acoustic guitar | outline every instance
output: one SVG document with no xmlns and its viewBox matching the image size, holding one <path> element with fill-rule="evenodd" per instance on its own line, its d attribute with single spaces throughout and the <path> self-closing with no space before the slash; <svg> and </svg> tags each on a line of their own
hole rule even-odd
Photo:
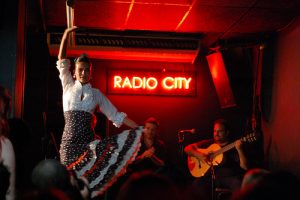
<svg viewBox="0 0 300 200">
<path fill-rule="evenodd" d="M 222 162 L 223 158 L 223 153 L 235 147 L 235 142 L 233 142 L 221 148 L 218 144 L 215 143 L 211 145 L 207 148 L 198 148 L 197 151 L 206 155 L 209 155 L 209 161 L 205 160 L 200 160 L 197 158 L 193 156 L 188 156 L 188 168 L 190 172 L 193 177 L 201 177 L 205 175 L 212 165 L 218 165 Z M 255 133 L 251 133 L 240 139 L 243 142 L 252 142 L 256 140 L 257 139 Z"/>
</svg>

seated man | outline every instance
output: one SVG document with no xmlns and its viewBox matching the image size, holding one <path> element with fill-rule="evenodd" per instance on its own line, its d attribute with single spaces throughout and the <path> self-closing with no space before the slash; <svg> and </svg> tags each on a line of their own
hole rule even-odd
<svg viewBox="0 0 300 200">
<path fill-rule="evenodd" d="M 190 159 L 189 168 L 192 175 L 197 178 L 195 180 L 196 191 L 202 191 L 206 193 L 206 191 L 212 191 L 210 187 L 214 187 L 214 191 L 222 189 L 223 190 L 230 194 L 240 188 L 244 174 L 249 167 L 249 162 L 244 152 L 241 140 L 231 141 L 229 125 L 225 119 L 219 119 L 214 122 L 213 137 L 212 139 L 204 140 L 188 145 L 184 149 Z M 213 197 L 214 193 L 205 196 Z"/>
<path fill-rule="evenodd" d="M 150 170 L 151 171 L 157 173 L 159 173 L 163 168 L 166 164 L 166 150 L 164 142 L 158 138 L 159 130 L 159 122 L 155 118 L 151 117 L 144 122 L 144 128 L 142 137 L 141 142 L 141 146 L 138 154 L 135 161 L 130 165 L 129 170 L 134 171 Z"/>
</svg>

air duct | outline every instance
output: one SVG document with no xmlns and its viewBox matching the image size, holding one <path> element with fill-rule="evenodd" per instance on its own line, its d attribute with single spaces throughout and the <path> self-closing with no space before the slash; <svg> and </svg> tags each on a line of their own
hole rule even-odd
<svg viewBox="0 0 300 200">
<path fill-rule="evenodd" d="M 193 63 L 198 54 L 200 47 L 200 39 L 195 37 L 180 36 L 172 34 L 168 35 L 159 35 L 151 34 L 146 35 L 126 34 L 88 33 L 76 32 L 75 41 L 75 45 L 68 48 L 68 55 L 76 57 L 83 52 L 85 52 L 92 58 L 103 59 L 126 60 L 162 61 L 167 62 L 180 62 Z M 51 55 L 56 56 L 58 53 L 59 46 L 62 36 L 62 32 L 49 32 L 47 35 L 47 39 L 50 52 Z"/>
</svg>

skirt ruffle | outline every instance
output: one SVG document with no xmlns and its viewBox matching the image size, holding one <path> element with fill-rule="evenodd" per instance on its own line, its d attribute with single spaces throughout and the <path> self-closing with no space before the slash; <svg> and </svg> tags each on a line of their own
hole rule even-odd
<svg viewBox="0 0 300 200">
<path fill-rule="evenodd" d="M 128 165 L 133 162 L 136 156 L 141 145 L 140 143 L 141 133 L 142 131 L 141 128 L 136 130 L 127 130 L 117 135 L 107 138 L 103 140 L 96 140 L 90 143 L 89 146 L 83 154 L 79 158 L 78 160 L 66 167 L 69 169 L 74 169 L 78 177 L 84 176 L 88 179 L 92 198 L 93 197 L 103 194 L 107 189 L 109 187 L 116 181 L 118 177 L 124 174 Z"/>
<path fill-rule="evenodd" d="M 116 135 L 108 137 L 102 140 L 95 140 L 87 142 L 80 141 L 85 144 L 83 148 L 82 144 L 70 150 L 71 145 L 75 145 L 77 144 L 70 141 L 78 141 L 78 138 L 70 138 L 67 133 L 69 132 L 65 130 L 66 138 L 61 146 L 60 152 L 64 159 L 61 159 L 62 163 L 66 166 L 68 170 L 73 170 L 78 177 L 84 177 L 88 180 L 92 198 L 102 194 L 116 181 L 118 177 L 124 174 L 128 165 L 133 162 L 138 152 L 141 145 L 140 141 L 142 133 L 142 127 L 136 128 L 138 129 L 126 130 Z M 89 139 L 90 137 L 84 139 L 81 137 L 82 140 Z M 82 115 L 80 118 L 82 125 Z M 72 156 L 67 155 L 72 152 Z M 74 116 L 74 112 L 70 115 Z M 75 116 L 79 116 L 77 112 Z M 72 151 L 75 149 L 76 153 Z M 73 157 L 75 153 L 76 158 Z"/>
</svg>

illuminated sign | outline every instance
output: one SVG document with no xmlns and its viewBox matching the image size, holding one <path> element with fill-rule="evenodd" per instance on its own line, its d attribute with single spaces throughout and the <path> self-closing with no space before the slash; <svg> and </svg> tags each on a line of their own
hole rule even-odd
<svg viewBox="0 0 300 200">
<path fill-rule="evenodd" d="M 107 90 L 108 94 L 123 94 L 146 95 L 163 95 L 186 96 L 196 96 L 196 78 L 195 73 L 187 72 L 174 72 L 152 71 L 144 71 L 122 70 L 109 70 L 107 78 Z"/>
</svg>

